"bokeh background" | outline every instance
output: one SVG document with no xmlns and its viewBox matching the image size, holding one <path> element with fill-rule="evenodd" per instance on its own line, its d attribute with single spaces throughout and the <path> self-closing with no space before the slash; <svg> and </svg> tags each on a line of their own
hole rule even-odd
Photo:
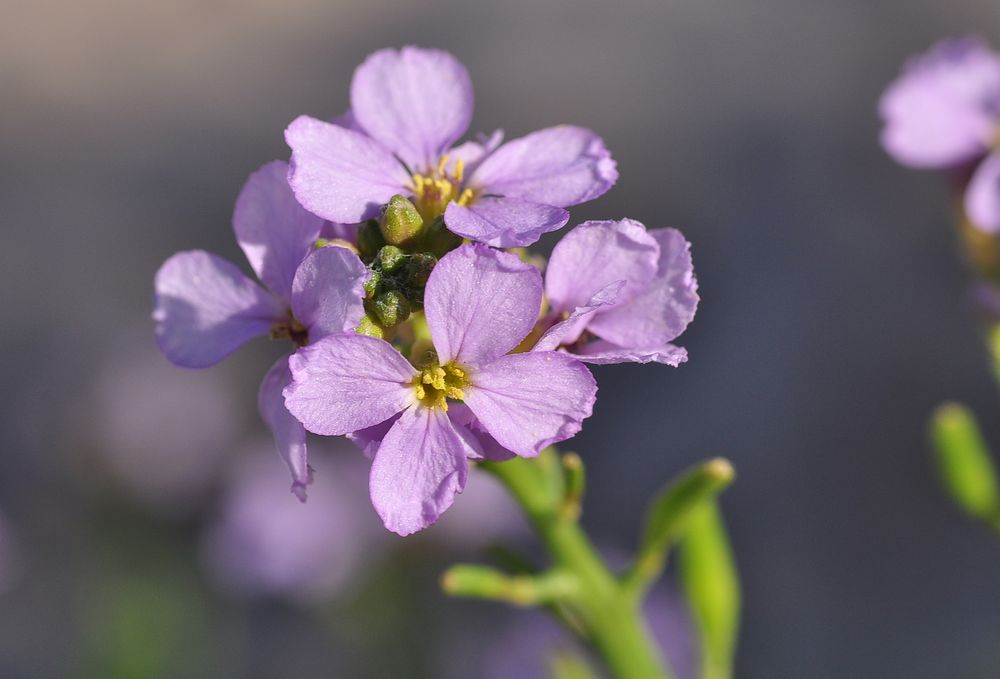
<svg viewBox="0 0 1000 679">
<path fill-rule="evenodd" d="M 295 554 L 304 538 L 267 525 L 275 512 L 244 506 L 252 467 L 269 469 L 254 496 L 284 499 L 287 479 L 254 412 L 256 384 L 278 349 L 262 339 L 212 370 L 194 373 L 171 368 L 154 350 L 149 320 L 152 273 L 176 249 L 205 248 L 245 265 L 229 229 L 233 200 L 247 175 L 266 160 L 288 157 L 281 131 L 300 112 L 328 118 L 345 110 L 352 69 L 374 48 L 412 43 L 450 49 L 471 69 L 478 98 L 473 130 L 504 128 L 510 138 L 560 121 L 586 125 L 604 135 L 622 175 L 614 191 L 574 212 L 574 219 L 633 217 L 652 227 L 680 226 L 692 242 L 704 301 L 684 340 L 692 359 L 680 369 L 637 366 L 598 367 L 599 407 L 572 445 L 590 466 L 585 525 L 612 551 L 631 547 L 645 500 L 662 482 L 694 461 L 721 454 L 732 458 L 740 476 L 723 501 L 746 590 L 737 677 L 996 677 L 1000 663 L 1000 542 L 955 511 L 937 487 L 926 447 L 925 420 L 939 401 L 959 398 L 977 409 L 992 440 L 1000 443 L 1000 399 L 989 375 L 951 225 L 951 198 L 943 178 L 896 167 L 877 146 L 876 100 L 906 58 L 943 36 L 976 32 L 1000 47 L 1000 8 L 994 0 L 773 0 L 414 2 L 342 0 L 114 2 L 40 1 L 7 5 L 0 28 L 0 283 L 3 321 L 0 340 L 0 677 L 486 677 L 491 657 L 530 657 L 515 638 L 536 623 L 492 606 L 446 600 L 436 589 L 437 574 L 453 558 L 477 558 L 482 535 L 522 537 L 501 498 L 471 488 L 448 514 L 456 523 L 401 542 L 382 534 L 364 495 L 364 465 L 349 447 L 317 444 L 314 465 L 335 499 L 326 505 L 318 486 L 310 526 L 328 537 L 303 543 L 315 562 L 267 561 L 250 524 L 273 536 L 272 553 Z M 233 562 L 259 565 L 262 573 L 228 573 Z M 332 583 L 310 571 L 311 563 L 330 564 Z M 226 529 L 234 545 L 205 546 Z"/>
</svg>

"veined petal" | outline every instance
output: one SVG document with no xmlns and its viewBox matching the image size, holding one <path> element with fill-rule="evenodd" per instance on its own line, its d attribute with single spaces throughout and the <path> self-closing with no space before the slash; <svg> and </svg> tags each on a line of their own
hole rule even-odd
<svg viewBox="0 0 1000 679">
<path fill-rule="evenodd" d="M 547 445 L 573 437 L 580 429 L 583 419 L 590 416 L 596 397 L 596 382 L 587 368 L 575 358 L 560 352 L 532 352 L 503 356 L 474 372 L 471 385 L 465 388 L 465 402 L 482 425 L 500 445 L 521 456 L 534 456 Z"/>
<path fill-rule="evenodd" d="M 364 313 L 362 300 L 364 296 L 363 285 L 370 273 L 355 253 L 346 248 L 330 245 L 314 251 L 302 263 L 295 274 L 291 300 L 293 313 L 296 319 L 308 329 L 310 342 L 314 342 L 327 335 L 349 331 L 356 327 Z"/>
<path fill-rule="evenodd" d="M 615 281 L 607 285 L 591 298 L 586 305 L 577 307 L 569 317 L 553 325 L 541 336 L 532 351 L 545 351 L 554 350 L 563 345 L 568 345 L 576 342 L 585 329 L 591 317 L 598 311 L 615 303 L 619 292 L 625 284 L 625 281 Z"/>
<path fill-rule="evenodd" d="M 535 243 L 543 234 L 557 230 L 566 224 L 569 218 L 568 212 L 562 208 L 511 197 L 487 196 L 477 199 L 466 207 L 452 201 L 445 211 L 445 221 L 449 230 L 466 238 L 500 248 L 523 247 Z"/>
<path fill-rule="evenodd" d="M 285 138 L 292 151 L 289 175 L 288 179 L 297 200 L 309 211 L 333 222 L 355 223 L 377 216 L 381 205 L 385 204 L 394 194 L 407 192 L 406 186 L 410 180 L 408 173 L 390 151 L 366 135 L 337 125 L 301 115 L 286 128 Z"/>
<path fill-rule="evenodd" d="M 476 140 L 471 140 L 450 149 L 447 153 L 449 161 L 446 169 L 450 175 L 455 176 L 457 163 L 461 162 L 463 166 L 463 172 L 465 176 L 470 176 L 480 164 L 502 144 L 504 135 L 502 129 L 498 129 L 489 135 L 479 134 Z"/>
<path fill-rule="evenodd" d="M 265 376 L 261 384 L 258 396 L 258 406 L 260 414 L 272 433 L 279 454 L 289 468 L 292 478 L 292 492 L 302 501 L 306 501 L 306 488 L 311 481 L 307 453 L 306 432 L 301 423 L 292 416 L 286 408 L 282 392 L 291 380 L 287 356 L 282 356 L 272 367 Z"/>
<path fill-rule="evenodd" d="M 431 525 L 452 503 L 456 494 L 461 492 L 467 480 L 469 448 L 464 438 L 457 433 L 448 416 L 443 410 L 418 407 L 407 409 L 386 435 L 378 449 L 371 469 L 370 488 L 372 502 L 387 529 L 405 536 Z"/>
<path fill-rule="evenodd" d="M 384 437 L 399 418 L 399 413 L 381 423 L 352 432 L 345 436 L 360 448 L 365 456 L 370 459 L 374 459 L 375 454 Z"/>
<path fill-rule="evenodd" d="M 595 364 L 613 364 L 629 362 L 642 363 L 654 362 L 676 367 L 687 361 L 688 355 L 686 349 L 670 344 L 666 344 L 660 347 L 648 348 L 627 348 L 619 347 L 603 340 L 598 340 L 587 344 L 577 352 L 570 354 L 585 362 Z"/>
<path fill-rule="evenodd" d="M 366 132 L 400 157 L 415 172 L 425 171 L 436 165 L 439 157 L 468 130 L 473 108 L 473 89 L 468 70 L 449 53 L 439 50 L 408 46 L 399 50 L 385 49 L 373 53 L 356 69 L 351 86 L 351 110 L 355 120 Z"/>
<path fill-rule="evenodd" d="M 274 161 L 266 164 L 250 176 L 236 201 L 233 219 L 233 226 L 237 239 L 251 266 L 264 284 L 287 304 L 290 300 L 292 281 L 299 265 L 310 251 L 321 230 L 323 220 L 304 209 L 297 201 L 288 182 L 288 162 Z"/>
<path fill-rule="evenodd" d="M 469 185 L 488 194 L 496 194 L 561 207 L 567 207 L 591 200 L 603 194 L 613 186 L 618 176 L 615 162 L 599 136 L 587 129 L 566 124 L 541 130 L 506 143 L 482 162 L 469 179 Z"/>
<path fill-rule="evenodd" d="M 915 167 L 949 167 L 968 161 L 985 152 L 995 137 L 1000 115 L 1000 57 L 979 40 L 971 39 L 947 40 L 933 47 L 929 52 L 910 61 L 902 74 L 886 91 L 878 106 L 885 125 L 882 134 L 882 145 L 898 162 Z"/>
<path fill-rule="evenodd" d="M 966 191 L 965 200 L 965 208 L 969 221 L 979 229 L 987 233 L 994 234 L 1000 232 L 1000 152 L 994 152 L 986 158 L 976 170 Z"/>
<path fill-rule="evenodd" d="M 186 251 L 175 254 L 162 265 L 155 277 L 155 308 L 153 313 L 157 343 L 167 358 L 177 365 L 190 368 L 203 368 L 215 364 L 253 337 L 267 333 L 273 324 L 283 319 L 285 311 L 280 301 L 246 276 L 233 264 L 219 257 L 203 251 Z"/>
<path fill-rule="evenodd" d="M 546 271 L 545 290 L 552 307 L 559 311 L 568 311 L 588 305 L 592 297 L 608 284 L 617 281 L 624 281 L 626 285 L 618 292 L 617 303 L 622 304 L 634 298 L 646 288 L 656 275 L 661 249 L 655 238 L 637 221 L 625 219 L 617 221 L 588 221 L 574 228 L 559 241 L 553 250 Z"/>
<path fill-rule="evenodd" d="M 356 334 L 340 334 L 326 337 L 297 351 L 288 359 L 293 381 L 284 391 L 286 407 L 311 432 L 326 435 L 343 435 L 381 423 L 409 406 L 415 398 L 410 384 L 417 371 L 392 346 L 383 340 Z"/>
<path fill-rule="evenodd" d="M 537 318 L 541 303 L 542 287 L 541 276 L 533 266 L 523 263 L 513 254 L 498 251 L 479 244 L 466 244 L 445 255 L 433 269 L 425 288 L 424 310 L 435 348 L 442 364 L 455 360 L 463 364 L 474 367 L 503 355 L 518 345 L 530 332 Z"/>
<path fill-rule="evenodd" d="M 679 336 L 694 317 L 699 299 L 690 251 L 690 245 L 679 231 L 667 228 L 649 231 L 661 246 L 656 276 L 641 294 L 629 302 L 596 314 L 588 324 L 588 330 L 618 346 L 634 348 L 663 346 Z"/>
<path fill-rule="evenodd" d="M 463 403 L 450 403 L 448 411 L 449 417 L 459 433 L 465 433 L 472 439 L 471 446 L 480 452 L 477 456 L 469 455 L 475 459 L 484 459 L 492 461 L 504 461 L 516 457 L 514 453 L 501 446 L 486 430 L 479 422 L 471 410 Z"/>
</svg>

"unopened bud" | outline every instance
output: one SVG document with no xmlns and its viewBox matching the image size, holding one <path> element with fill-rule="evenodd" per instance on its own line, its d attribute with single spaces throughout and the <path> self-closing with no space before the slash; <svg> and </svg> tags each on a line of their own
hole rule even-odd
<svg viewBox="0 0 1000 679">
<path fill-rule="evenodd" d="M 373 306 L 375 312 L 379 320 L 384 327 L 392 327 L 407 319 L 410 313 L 410 304 L 406 297 L 401 293 L 394 290 L 381 293 L 374 301 Z"/>
<path fill-rule="evenodd" d="M 399 268 L 404 263 L 406 256 L 404 252 L 399 248 L 393 245 L 385 245 L 378 253 L 377 258 L 382 270 L 386 272 L 392 272 Z"/>
<path fill-rule="evenodd" d="M 358 249 L 361 256 L 364 261 L 369 261 L 373 259 L 381 248 L 386 244 L 377 221 L 375 220 L 369 220 L 360 226 L 358 230 Z"/>
<path fill-rule="evenodd" d="M 370 275 L 364 283 L 363 286 L 367 297 L 373 297 L 375 296 L 382 281 L 382 273 L 378 270 L 370 270 Z"/>
<path fill-rule="evenodd" d="M 355 333 L 374 337 L 380 339 L 384 339 L 385 331 L 378 322 L 369 315 L 367 313 L 361 320 L 359 324 L 355 329 Z"/>
<path fill-rule="evenodd" d="M 437 262 L 437 258 L 433 255 L 428 253 L 418 253 L 411 255 L 407 263 L 407 281 L 409 285 L 416 287 L 423 287 L 426 283 L 430 274 Z"/>
<path fill-rule="evenodd" d="M 423 231 L 424 222 L 416 208 L 406 197 L 397 194 L 390 199 L 383 211 L 380 223 L 381 233 L 386 243 L 394 245 L 408 245 L 417 239 Z"/>
<path fill-rule="evenodd" d="M 456 248 L 462 243 L 462 238 L 446 228 L 442 217 L 437 217 L 428 228 L 425 240 L 428 250 L 439 257 Z"/>
</svg>

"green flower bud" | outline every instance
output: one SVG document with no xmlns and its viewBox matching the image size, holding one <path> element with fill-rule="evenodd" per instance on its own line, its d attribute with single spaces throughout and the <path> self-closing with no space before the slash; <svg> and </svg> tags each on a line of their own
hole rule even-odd
<svg viewBox="0 0 1000 679">
<path fill-rule="evenodd" d="M 416 208 L 406 197 L 397 194 L 393 196 L 384 208 L 380 222 L 381 233 L 386 243 L 394 245 L 406 245 L 411 244 L 419 237 L 423 230 L 424 222 Z"/>
<path fill-rule="evenodd" d="M 383 272 L 392 272 L 402 266 L 406 259 L 405 253 L 399 248 L 393 245 L 386 245 L 379 250 L 377 258 Z"/>
<path fill-rule="evenodd" d="M 437 262 L 437 258 L 433 255 L 428 253 L 417 253 L 411 255 L 407 263 L 407 282 L 410 286 L 421 288 L 425 285 L 430 274 Z"/>
<path fill-rule="evenodd" d="M 385 244 L 385 242 L 378 224 L 377 220 L 369 220 L 360 226 L 358 233 L 358 247 L 359 253 L 364 261 L 371 261 Z"/>
<path fill-rule="evenodd" d="M 374 297 L 377 293 L 378 289 L 382 282 L 382 274 L 380 270 L 370 270 L 370 275 L 363 285 L 367 297 Z"/>
<path fill-rule="evenodd" d="M 410 304 L 406 297 L 398 291 L 390 290 L 379 295 L 375 300 L 373 304 L 373 308 L 379 320 L 384 327 L 391 327 L 406 320 L 410 313 Z"/>
<path fill-rule="evenodd" d="M 461 237 L 447 229 L 445 225 L 442 217 L 437 217 L 428 228 L 425 237 L 426 249 L 438 257 L 440 257 L 461 245 L 462 241 Z"/>
<path fill-rule="evenodd" d="M 361 320 L 359 324 L 355 329 L 355 332 L 359 334 L 371 336 L 380 339 L 384 339 L 385 333 L 384 328 L 379 325 L 378 321 L 374 320 L 370 315 L 366 314 Z"/>
</svg>

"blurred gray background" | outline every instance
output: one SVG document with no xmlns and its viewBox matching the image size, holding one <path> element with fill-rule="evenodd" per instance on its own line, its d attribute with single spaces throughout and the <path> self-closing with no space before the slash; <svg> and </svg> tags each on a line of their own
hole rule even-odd
<svg viewBox="0 0 1000 679">
<path fill-rule="evenodd" d="M 473 131 L 504 127 L 509 138 L 564 121 L 591 127 L 603 136 L 618 162 L 622 179 L 608 195 L 573 212 L 573 220 L 630 216 L 652 227 L 679 226 L 692 242 L 703 305 L 682 342 L 692 357 L 681 369 L 635 366 L 597 368 L 601 399 L 573 446 L 590 466 L 585 522 L 604 541 L 631 546 L 646 498 L 667 478 L 697 460 L 721 454 L 733 460 L 739 475 L 724 504 L 746 589 L 738 678 L 995 677 L 1000 669 L 1000 542 L 955 511 L 936 486 L 926 444 L 925 423 L 936 403 L 957 398 L 975 407 L 993 441 L 1000 444 L 1000 403 L 971 309 L 951 222 L 951 197 L 943 178 L 894 166 L 877 145 L 876 99 L 907 57 L 948 35 L 978 33 L 1000 48 L 1000 8 L 994 0 L 777 0 L 418 2 L 287 0 L 283 2 L 41 2 L 7 5 L 0 29 L 0 284 L 4 322 L 0 337 L 0 508 L 18 535 L 20 581 L 0 598 L 0 676 L 69 676 L 87 636 L 82 602 L 96 595 L 90 577 L 111 562 L 127 577 L 144 566 L 101 552 L 107 530 L 133 546 L 149 536 L 131 524 L 129 504 L 109 506 L 93 469 L 94 383 L 136 344 L 153 343 L 149 317 L 152 273 L 176 249 L 205 248 L 246 266 L 229 229 L 233 201 L 247 175 L 268 159 L 288 157 L 281 131 L 300 112 L 328 118 L 346 109 L 351 71 L 371 50 L 410 43 L 449 49 L 469 67 L 477 90 Z M 275 350 L 262 340 L 211 372 L 225 380 L 238 422 L 232 441 L 262 429 L 254 414 L 255 385 Z M 307 677 L 334 654 L 307 624 L 269 609 L 250 621 L 280 631 L 270 644 L 300 664 L 270 666 L 273 677 L 297 665 Z M 410 576 L 428 607 L 489 617 L 491 608 L 442 600 L 432 570 Z M 248 649 L 231 643 L 226 612 L 203 621 L 212 641 L 237 653 Z M 185 519 L 160 529 L 184 545 Z"/>
</svg>

